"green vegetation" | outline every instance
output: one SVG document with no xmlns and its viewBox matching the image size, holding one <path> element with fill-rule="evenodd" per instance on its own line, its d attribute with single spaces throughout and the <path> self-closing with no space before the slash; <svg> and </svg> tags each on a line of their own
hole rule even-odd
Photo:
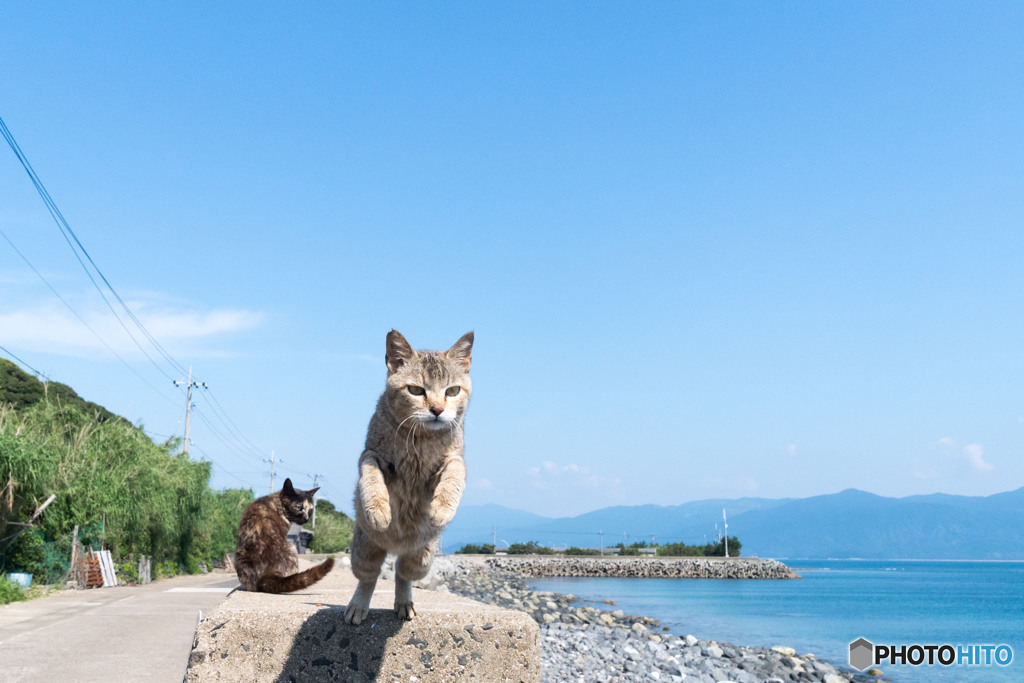
<svg viewBox="0 0 1024 683">
<path fill-rule="evenodd" d="M 19 601 L 24 601 L 28 598 L 21 586 L 11 581 L 7 580 L 6 576 L 0 576 L 0 605 L 6 604 Z"/>
<path fill-rule="evenodd" d="M 80 397 L 63 384 L 41 382 L 0 358 L 0 540 L 0 565 L 0 573 L 11 571 L 32 573 L 35 585 L 63 582 L 69 569 L 73 529 L 78 526 L 78 538 L 85 548 L 109 548 L 125 580 L 136 576 L 138 559 L 143 555 L 153 559 L 153 578 L 200 570 L 200 563 L 210 564 L 235 550 L 239 518 L 255 497 L 251 489 L 210 490 L 210 463 L 194 461 L 177 451 L 181 442 L 175 439 L 156 445 L 139 427 Z M 318 501 L 317 540 L 333 548 L 347 547 L 351 537 L 351 521 L 323 499 Z M 14 523 L 25 522 L 52 493 L 56 496 L 31 529 L 13 538 L 21 528 Z M 0 581 L 0 591 L 13 595 L 7 581 Z"/>
<path fill-rule="evenodd" d="M 510 545 L 506 552 L 511 555 L 527 554 L 548 555 L 552 555 L 556 552 L 550 548 L 541 545 L 535 541 L 531 541 L 527 543 L 514 543 Z"/>
<path fill-rule="evenodd" d="M 335 553 L 349 550 L 354 530 L 354 521 L 345 514 L 337 510 L 333 504 L 324 499 L 318 499 L 316 503 L 316 523 L 315 532 L 309 548 L 315 553 Z"/>
<path fill-rule="evenodd" d="M 495 545 L 491 544 L 482 544 L 478 545 L 474 544 L 467 544 L 455 552 L 457 554 L 495 554 Z"/>
<path fill-rule="evenodd" d="M 97 404 L 86 401 L 77 395 L 75 391 L 66 385 L 56 382 L 42 382 L 24 372 L 15 363 L 0 358 L 0 405 L 10 405 L 16 410 L 23 410 L 45 399 L 67 406 L 75 406 L 88 415 L 94 415 L 97 421 L 118 420 L 130 426 L 128 421 L 114 414 Z"/>
<path fill-rule="evenodd" d="M 658 547 L 654 544 L 643 541 L 639 541 L 628 545 L 620 541 L 615 547 L 618 548 L 618 556 L 637 556 L 641 555 L 640 548 L 654 548 Z"/>
<path fill-rule="evenodd" d="M 595 556 L 600 554 L 600 551 L 596 549 L 586 549 L 573 546 L 566 549 L 564 554 L 568 556 Z"/>
<path fill-rule="evenodd" d="M 657 546 L 657 556 L 725 556 L 725 543 L 723 539 L 715 543 L 700 545 L 688 545 L 684 543 L 674 543 Z M 742 545 L 737 537 L 733 536 L 728 538 L 728 549 L 730 557 L 739 557 Z"/>
</svg>

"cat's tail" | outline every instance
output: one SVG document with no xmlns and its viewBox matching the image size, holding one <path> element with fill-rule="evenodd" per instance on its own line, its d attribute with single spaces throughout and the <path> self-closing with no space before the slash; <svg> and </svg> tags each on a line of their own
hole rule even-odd
<svg viewBox="0 0 1024 683">
<path fill-rule="evenodd" d="M 270 593 L 288 593 L 303 589 L 312 585 L 327 575 L 332 569 L 334 565 L 334 558 L 329 558 L 323 562 L 308 569 L 288 576 L 266 575 L 260 578 L 257 587 L 258 591 Z"/>
</svg>

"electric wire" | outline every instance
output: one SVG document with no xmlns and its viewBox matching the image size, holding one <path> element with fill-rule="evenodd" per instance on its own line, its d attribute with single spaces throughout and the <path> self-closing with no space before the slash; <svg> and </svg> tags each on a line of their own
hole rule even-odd
<svg viewBox="0 0 1024 683">
<path fill-rule="evenodd" d="M 33 367 L 13 353 L 1 345 L 0 346 L 0 350 L 14 360 L 30 370 L 38 377 L 42 377 L 48 381 L 50 380 L 41 372 Z"/>
<path fill-rule="evenodd" d="M 182 374 L 187 372 L 186 368 L 169 354 L 143 324 L 112 285 L 87 250 L 67 221 L 6 124 L 0 116 L 0 132 L 22 166 L 72 252 L 92 284 L 127 335 L 154 367 L 173 383 L 175 379 L 149 354 L 125 322 L 93 275 L 93 270 L 109 291 L 127 317 L 171 367 Z M 237 444 L 233 444 L 226 435 L 199 411 L 199 417 L 231 452 L 244 458 L 260 457 L 261 451 L 238 427 L 214 395 L 210 393 L 211 401 L 211 412 L 223 425 L 226 432 Z M 0 231 L 5 240 L 50 290 L 103 345 L 143 382 L 167 400 L 173 402 L 168 396 L 154 386 L 109 345 L 60 294 L 4 233 Z M 29 365 L 19 360 L 22 364 L 32 369 Z M 37 375 L 43 375 L 33 369 Z"/>
<path fill-rule="evenodd" d="M 238 437 L 239 443 L 246 445 L 255 453 L 262 453 L 266 450 L 258 447 L 238 428 L 236 423 L 232 420 L 217 398 L 215 392 L 207 386 L 204 395 L 208 395 L 212 401 L 211 406 L 212 411 L 220 417 L 225 422 L 225 426 L 230 427 L 229 431 Z"/>
<path fill-rule="evenodd" d="M 0 235 L 14 251 L 85 328 L 89 330 L 98 341 L 132 373 L 148 386 L 167 400 L 171 400 L 168 396 L 151 383 L 108 344 L 99 334 L 56 289 L 13 242 L 4 231 L 0 229 Z"/>
<path fill-rule="evenodd" d="M 65 240 L 92 284 L 120 325 L 132 341 L 154 366 L 170 380 L 170 375 L 153 359 L 128 327 L 82 259 L 83 255 L 132 321 L 154 346 L 174 367 L 178 362 L 170 357 L 133 313 L 96 264 L 63 215 L 3 120 L 0 116 L 0 131 L 23 167 Z"/>
</svg>

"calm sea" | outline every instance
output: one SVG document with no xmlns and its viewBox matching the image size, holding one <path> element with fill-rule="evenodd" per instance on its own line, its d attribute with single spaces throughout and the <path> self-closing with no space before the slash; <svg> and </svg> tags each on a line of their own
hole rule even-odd
<svg viewBox="0 0 1024 683">
<path fill-rule="evenodd" d="M 543 579 L 531 582 L 538 590 L 571 593 L 588 601 L 615 600 L 616 607 L 629 613 L 654 617 L 679 635 L 690 633 L 700 638 L 750 646 L 788 645 L 802 654 L 811 653 L 847 668 L 849 644 L 861 636 L 876 644 L 1008 644 L 1013 650 L 1013 661 L 1006 667 L 880 666 L 884 673 L 899 681 L 1024 681 L 1024 562 L 984 562 L 788 560 L 787 564 L 803 576 L 802 580 L 756 581 L 752 580 L 571 578 Z"/>
</svg>

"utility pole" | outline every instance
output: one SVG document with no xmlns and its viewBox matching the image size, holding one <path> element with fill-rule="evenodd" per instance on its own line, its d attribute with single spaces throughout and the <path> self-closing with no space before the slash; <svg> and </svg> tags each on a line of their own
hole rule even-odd
<svg viewBox="0 0 1024 683">
<path fill-rule="evenodd" d="M 184 381 L 178 380 L 172 382 L 176 386 L 187 385 L 186 414 L 184 440 L 184 454 L 188 455 L 190 440 L 190 423 L 192 403 L 192 392 L 193 388 L 201 387 L 205 389 L 208 388 L 205 382 L 199 383 L 192 380 L 192 366 L 190 366 L 188 380 Z"/>
<path fill-rule="evenodd" d="M 600 553 L 602 557 L 604 553 L 604 551 L 603 534 L 603 530 L 598 532 L 601 538 L 601 549 Z"/>
<path fill-rule="evenodd" d="M 492 543 L 492 544 L 496 550 L 496 524 L 493 528 Z"/>
<path fill-rule="evenodd" d="M 262 461 L 270 463 L 270 493 L 274 492 L 275 463 L 284 462 L 280 459 L 276 459 L 273 450 L 269 459 L 265 458 Z"/>
<path fill-rule="evenodd" d="M 317 494 L 314 494 L 313 506 L 312 519 L 311 521 L 312 529 L 315 529 L 316 509 L 316 504 Z M 320 477 L 319 473 L 315 473 L 312 475 L 313 483 L 313 489 L 317 488 L 317 482 Z"/>
<path fill-rule="evenodd" d="M 724 538 L 724 553 L 726 558 L 730 557 L 729 556 L 728 547 L 728 526 L 726 516 L 726 511 L 723 507 Z"/>
</svg>

